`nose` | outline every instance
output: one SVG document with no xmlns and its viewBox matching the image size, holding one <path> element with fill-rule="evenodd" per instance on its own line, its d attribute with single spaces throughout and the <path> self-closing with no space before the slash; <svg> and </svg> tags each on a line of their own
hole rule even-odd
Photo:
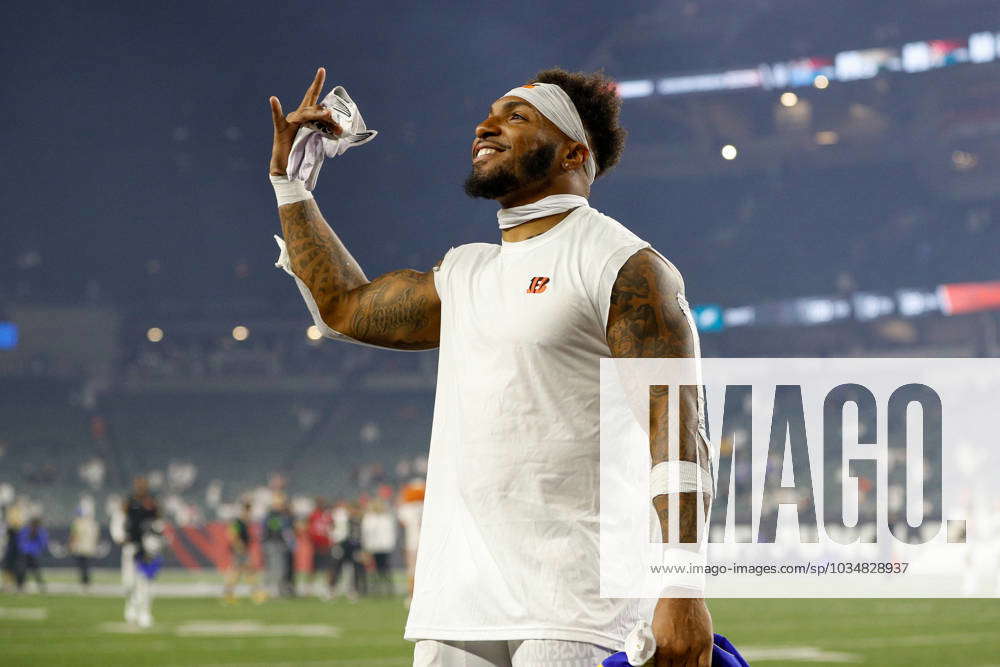
<svg viewBox="0 0 1000 667">
<path fill-rule="evenodd" d="M 493 116 L 489 116 L 477 125 L 475 132 L 477 139 L 487 139 L 499 135 L 500 131 L 498 126 L 495 121 Z"/>
</svg>

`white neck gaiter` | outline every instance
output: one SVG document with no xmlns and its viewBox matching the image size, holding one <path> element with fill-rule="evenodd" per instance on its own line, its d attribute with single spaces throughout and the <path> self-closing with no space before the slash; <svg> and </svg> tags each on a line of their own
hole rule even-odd
<svg viewBox="0 0 1000 667">
<path fill-rule="evenodd" d="M 567 194 L 559 194 L 549 196 L 535 202 L 520 206 L 499 210 L 497 214 L 500 230 L 514 227 L 530 220 L 549 216 L 579 207 L 588 205 L 588 200 L 582 196 Z"/>
</svg>

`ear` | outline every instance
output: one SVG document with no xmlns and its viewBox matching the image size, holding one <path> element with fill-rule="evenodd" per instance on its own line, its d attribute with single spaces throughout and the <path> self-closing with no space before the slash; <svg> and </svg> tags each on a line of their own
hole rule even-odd
<svg viewBox="0 0 1000 667">
<path fill-rule="evenodd" d="M 589 154 L 587 147 L 580 143 L 574 142 L 570 146 L 561 163 L 567 166 L 567 171 L 574 171 L 582 167 L 586 160 Z"/>
</svg>

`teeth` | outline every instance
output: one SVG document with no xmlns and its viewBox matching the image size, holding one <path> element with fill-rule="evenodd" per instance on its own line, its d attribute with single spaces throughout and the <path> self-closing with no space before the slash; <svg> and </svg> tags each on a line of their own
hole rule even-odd
<svg viewBox="0 0 1000 667">
<path fill-rule="evenodd" d="M 479 150 L 476 155 L 477 158 L 487 155 L 492 154 L 498 151 L 495 149 L 486 147 Z"/>
</svg>

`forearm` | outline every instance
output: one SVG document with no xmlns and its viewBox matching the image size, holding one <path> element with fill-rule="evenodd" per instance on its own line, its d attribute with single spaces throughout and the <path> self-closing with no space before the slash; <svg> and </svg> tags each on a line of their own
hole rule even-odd
<svg viewBox="0 0 1000 667">
<path fill-rule="evenodd" d="M 670 526 L 671 520 L 671 514 L 668 496 L 664 495 L 658 496 L 653 500 L 653 505 L 658 517 L 662 535 L 665 543 L 672 540 L 684 544 L 694 545 L 699 543 L 698 527 L 699 517 L 705 515 L 699 512 L 698 494 L 694 492 L 678 493 L 677 513 L 678 517 L 677 530 L 677 537 L 673 538 L 673 532 Z M 703 506 L 707 508 L 710 501 L 703 493 Z"/>
<path fill-rule="evenodd" d="M 702 466 L 710 457 L 707 444 L 701 436 L 697 392 L 695 387 L 679 387 L 678 406 L 679 434 L 677 450 L 671 453 L 669 443 L 670 416 L 669 407 L 669 391 L 667 386 L 650 386 L 650 452 L 652 465 L 673 461 L 686 462 Z M 671 526 L 672 512 L 669 494 L 656 495 L 652 500 L 659 522 L 664 542 L 679 542 L 683 544 L 697 544 L 702 536 L 698 526 L 703 526 L 710 508 L 711 496 L 706 492 L 687 491 L 674 494 L 677 498 L 675 513 L 677 517 L 675 535 Z"/>
<path fill-rule="evenodd" d="M 439 343 L 440 305 L 432 271 L 422 272 L 408 269 L 390 272 L 369 281 L 358 264 L 323 218 L 313 199 L 304 200 L 279 206 L 279 214 L 285 239 L 279 242 L 283 249 L 278 265 L 292 273 L 317 325 L 328 337 L 396 349 L 417 350 L 435 348 Z"/>
<path fill-rule="evenodd" d="M 685 664 L 710 664 L 713 633 L 712 619 L 704 600 L 704 575 L 691 572 L 666 582 L 655 610 L 652 623 L 657 655 L 656 665 Z M 671 416 L 668 407 L 669 392 L 667 386 L 650 386 L 650 452 L 653 466 L 663 462 L 678 461 L 697 464 L 708 459 L 707 445 L 701 434 L 697 395 L 695 387 L 680 387 L 678 398 L 679 409 Z M 664 542 L 679 542 L 689 554 L 670 561 L 676 564 L 701 564 L 702 543 L 705 539 L 705 519 L 710 508 L 711 497 L 708 493 L 686 492 L 656 495 L 653 500 Z M 672 452 L 669 443 L 670 418 L 680 421 L 678 445 Z M 670 559 L 678 558 L 676 549 Z"/>
<path fill-rule="evenodd" d="M 314 199 L 309 199 L 281 206 L 278 210 L 285 243 L 293 272 L 308 288 L 325 322 L 338 320 L 337 308 L 344 303 L 348 292 L 369 282 L 360 266 L 323 217 Z"/>
<path fill-rule="evenodd" d="M 641 250 L 631 257 L 620 270 L 611 295 L 607 334 L 609 347 L 614 357 L 641 357 L 659 359 L 698 359 L 696 334 L 684 309 L 683 282 L 676 269 L 651 250 Z M 692 386 L 676 387 L 678 412 L 671 415 L 669 386 L 650 386 L 649 401 L 649 444 L 652 465 L 671 463 L 706 465 L 709 460 L 708 447 L 701 430 L 698 389 Z M 699 536 L 699 526 L 709 505 L 710 493 L 702 494 L 705 502 L 699 503 L 699 493 L 686 487 L 657 495 L 652 500 L 658 516 L 664 541 L 697 544 Z M 679 432 L 677 449 L 671 452 L 669 434 L 672 429 Z M 676 524 L 677 535 L 670 526 Z"/>
</svg>

